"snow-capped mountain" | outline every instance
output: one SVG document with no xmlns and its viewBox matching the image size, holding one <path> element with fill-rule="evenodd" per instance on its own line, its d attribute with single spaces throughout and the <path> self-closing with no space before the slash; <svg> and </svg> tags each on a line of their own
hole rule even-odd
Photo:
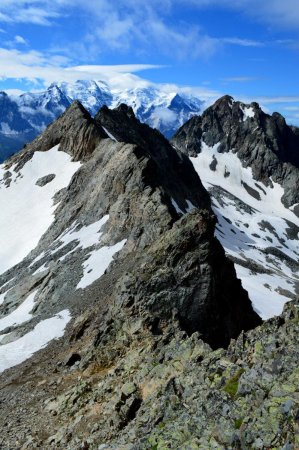
<svg viewBox="0 0 299 450">
<path fill-rule="evenodd" d="M 203 102 L 198 98 L 177 92 L 167 93 L 160 89 L 151 87 L 122 90 L 111 90 L 106 83 L 99 81 L 89 81 L 79 80 L 74 83 L 61 82 L 52 85 L 46 90 L 42 92 L 24 94 L 10 97 L 3 92 L 0 98 L 0 112 L 2 116 L 0 132 L 0 162 L 33 139 L 61 114 L 74 100 L 79 100 L 93 117 L 103 105 L 116 107 L 123 102 L 132 107 L 139 120 L 159 130 L 167 137 L 171 137 L 179 127 L 189 119 L 192 115 L 197 114 L 203 109 Z"/>
<path fill-rule="evenodd" d="M 32 126 L 28 120 L 24 118 L 16 102 L 11 99 L 6 93 L 0 91 L 0 162 L 5 159 L 10 155 L 23 146 L 25 142 L 30 142 L 36 135 L 36 131 Z"/>
<path fill-rule="evenodd" d="M 93 116 L 96 114 L 103 105 L 111 105 L 113 100 L 113 96 L 108 86 L 105 82 L 97 81 L 79 80 L 75 83 L 65 82 L 57 83 L 58 88 L 64 93 L 70 103 L 74 100 L 79 100 L 86 110 Z"/>
<path fill-rule="evenodd" d="M 298 130 L 288 126 L 282 116 L 276 113 L 271 116 L 264 113 L 256 103 L 249 105 L 234 101 L 231 97 L 226 96 L 217 101 L 214 105 L 206 110 L 201 117 L 194 117 L 177 132 L 172 141 L 175 146 L 189 155 L 204 185 L 211 195 L 213 207 L 218 219 L 216 235 L 235 264 L 238 276 L 247 290 L 256 310 L 264 319 L 281 313 L 284 303 L 295 298 L 299 290 L 299 209 L 299 139 Z"/>
<path fill-rule="evenodd" d="M 114 91 L 113 107 L 117 107 L 121 103 L 126 104 L 132 107 L 134 112 L 139 119 L 150 126 L 159 130 L 169 139 L 175 132 L 181 126 L 194 115 L 199 113 L 203 108 L 204 102 L 193 96 L 183 94 L 179 94 L 175 92 L 169 93 L 162 92 L 155 88 L 139 88 L 122 91 Z"/>
</svg>

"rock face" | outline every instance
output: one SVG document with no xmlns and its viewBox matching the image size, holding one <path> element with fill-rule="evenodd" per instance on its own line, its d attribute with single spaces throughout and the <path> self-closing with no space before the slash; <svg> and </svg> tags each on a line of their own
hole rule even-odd
<svg viewBox="0 0 299 450">
<path fill-rule="evenodd" d="M 186 152 L 191 156 L 196 156 L 201 150 L 201 140 L 210 147 L 219 144 L 218 152 L 232 152 L 237 154 L 244 167 L 251 167 L 254 179 L 263 182 L 266 186 L 272 183 L 270 179 L 282 185 L 285 191 L 282 201 L 288 207 L 299 202 L 299 176 L 298 172 L 299 162 L 299 134 L 297 129 L 286 124 L 285 120 L 279 113 L 275 113 L 271 116 L 263 112 L 257 103 L 246 105 L 240 102 L 235 102 L 232 97 L 226 96 L 221 98 L 212 106 L 205 111 L 202 116 L 194 117 L 181 128 L 174 136 L 173 142 L 177 147 Z"/>
<path fill-rule="evenodd" d="M 21 233 L 13 237 L 14 244 L 19 249 L 13 262 L 3 261 L 5 270 L 0 276 L 0 358 L 1 370 L 10 369 L 1 375 L 1 402 L 9 408 L 19 402 L 14 415 L 7 422 L 8 410 L 1 415 L 2 443 L 3 448 L 35 448 L 37 444 L 44 448 L 75 448 L 80 445 L 81 431 L 77 430 L 72 438 L 68 438 L 69 409 L 57 399 L 54 407 L 52 390 L 68 391 L 74 379 L 81 378 L 77 391 L 69 397 L 75 415 L 83 412 L 81 406 L 92 390 L 94 382 L 99 383 L 98 375 L 110 378 L 110 369 L 132 349 L 146 349 L 145 342 L 168 342 L 177 339 L 188 342 L 188 336 L 195 332 L 214 348 L 226 346 L 243 331 L 261 324 L 260 318 L 253 310 L 247 294 L 236 277 L 233 264 L 225 257 L 224 250 L 214 236 L 215 221 L 208 196 L 187 156 L 174 149 L 161 134 L 138 122 L 130 108 L 122 106 L 113 111 L 103 108 L 94 121 L 79 103 L 75 103 L 35 141 L 1 168 L 1 194 L 5 200 L 10 199 L 10 208 L 3 220 L 3 231 L 22 209 L 23 229 L 27 236 L 26 243 Z M 110 391 L 102 390 L 103 399 L 83 413 L 102 420 L 101 407 L 108 402 L 117 413 L 96 437 L 93 448 L 116 437 L 136 416 L 144 401 L 140 383 L 136 380 L 121 387 L 122 394 L 115 404 Z M 14 198 L 23 198 L 14 208 Z M 85 425 L 77 417 L 75 426 Z M 40 214 L 35 215 L 37 201 Z M 67 325 L 63 340 L 55 340 L 62 336 Z M 47 349 L 36 352 L 46 345 Z M 59 383 L 56 376 L 61 375 Z"/>
<path fill-rule="evenodd" d="M 249 105 L 234 101 L 230 96 L 224 96 L 204 112 L 202 116 L 194 117 L 179 130 L 172 140 L 174 146 L 189 155 L 204 185 L 211 195 L 213 209 L 218 218 L 217 236 L 231 259 L 235 262 L 238 276 L 247 290 L 256 310 L 265 319 L 282 312 L 283 304 L 290 299 L 295 299 L 299 291 L 298 265 L 299 247 L 299 216 L 298 212 L 299 190 L 299 150 L 298 132 L 296 128 L 287 126 L 283 117 L 276 113 L 271 116 L 264 113 L 256 102 Z"/>
<path fill-rule="evenodd" d="M 42 387 L 36 388 L 30 379 L 32 372 L 22 375 L 28 389 L 35 394 L 32 400 L 36 406 L 42 388 L 47 397 L 44 408 L 44 414 L 36 418 L 33 428 L 29 420 L 31 432 L 23 448 L 32 448 L 37 444 L 46 448 L 83 448 L 115 450 L 146 450 L 170 448 L 218 449 L 287 448 L 296 449 L 298 445 L 298 410 L 299 406 L 298 379 L 298 304 L 288 303 L 282 316 L 266 322 L 254 330 L 243 334 L 226 349 L 213 350 L 195 333 L 189 337 L 178 329 L 174 331 L 165 326 L 160 333 L 152 333 L 153 329 L 143 330 L 137 325 L 121 329 L 117 335 L 113 333 L 114 321 L 101 329 L 100 336 L 95 333 L 95 347 L 83 360 L 69 368 L 70 354 L 51 374 L 51 369 L 45 373 L 40 369 L 41 359 L 35 369 Z M 76 351 L 88 337 L 81 337 L 85 324 L 83 316 L 77 326 L 77 334 L 73 336 L 71 342 L 73 361 L 76 356 Z M 19 405 L 7 385 L 2 393 L 11 404 Z M 39 430 L 47 419 L 48 428 L 54 433 L 46 439 Z M 25 393 L 18 387 L 18 393 L 22 399 Z M 18 436 L 22 435 L 20 424 Z"/>
<path fill-rule="evenodd" d="M 75 101 L 59 119 L 52 124 L 48 126 L 44 133 L 37 138 L 27 147 L 21 152 L 10 159 L 8 166 L 17 162 L 19 168 L 31 157 L 35 151 L 46 151 L 59 144 L 60 150 L 65 152 L 72 156 L 73 160 L 78 161 L 88 159 L 93 152 L 96 146 L 101 139 L 107 137 L 107 135 L 101 126 L 97 125 L 90 115 L 77 100 Z"/>
</svg>

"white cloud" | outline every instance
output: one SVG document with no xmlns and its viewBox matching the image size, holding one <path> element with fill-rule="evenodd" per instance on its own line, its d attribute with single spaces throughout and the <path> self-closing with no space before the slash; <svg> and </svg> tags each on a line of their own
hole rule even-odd
<svg viewBox="0 0 299 450">
<path fill-rule="evenodd" d="M 166 16 L 172 12 L 175 8 L 187 5 L 197 8 L 208 8 L 217 6 L 236 9 L 241 11 L 267 23 L 275 24 L 280 27 L 284 26 L 291 27 L 298 27 L 299 21 L 299 15 L 298 0 L 186 0 L 152 0 L 146 4 L 143 0 L 90 0 L 86 2 L 78 0 L 1 0 L 0 9 L 0 21 L 5 22 L 19 22 L 34 23 L 42 25 L 49 25 L 53 19 L 65 14 L 69 8 L 75 8 L 87 11 L 91 15 L 102 16 L 106 19 L 111 18 L 110 23 L 115 25 L 113 30 L 117 33 L 116 25 L 119 24 L 121 29 L 131 27 L 130 21 L 136 25 L 135 17 L 145 17 L 149 18 L 155 16 L 160 17 Z M 103 33 L 109 33 L 109 29 L 107 26 Z"/>
<path fill-rule="evenodd" d="M 299 106 L 286 106 L 288 107 L 284 107 L 283 109 L 289 111 L 299 111 Z"/>
<path fill-rule="evenodd" d="M 198 26 L 198 20 L 186 23 L 179 21 L 172 23 L 171 19 L 173 11 L 187 3 L 196 7 L 205 6 L 218 3 L 217 1 L 173 0 L 152 0 L 146 3 L 142 0 L 90 0 L 86 2 L 79 0 L 1 0 L 0 7 L 0 21 L 11 22 L 31 23 L 47 26 L 60 17 L 71 16 L 73 12 L 78 16 L 82 11 L 86 21 L 82 30 L 86 30 L 85 37 L 81 38 L 80 42 L 66 43 L 61 46 L 61 52 L 68 54 L 81 54 L 94 59 L 106 51 L 115 51 L 124 52 L 133 49 L 136 55 L 145 57 L 155 51 L 166 56 L 183 60 L 196 59 L 200 57 L 208 58 L 225 45 L 236 45 L 246 47 L 257 47 L 264 44 L 254 40 L 237 37 L 227 37 L 215 38 L 209 35 Z M 225 4 L 230 7 L 232 3 L 241 3 L 224 0 Z M 242 4 L 248 2 L 240 0 Z"/>
<path fill-rule="evenodd" d="M 215 6 L 225 7 L 235 9 L 247 14 L 256 19 L 268 24 L 274 25 L 280 28 L 293 28 L 297 29 L 299 24 L 299 15 L 298 0 L 182 0 L 186 3 L 192 4 L 200 8 Z"/>
<path fill-rule="evenodd" d="M 41 81 L 46 85 L 56 81 L 75 81 L 78 79 L 95 79 L 110 80 L 113 86 L 121 82 L 128 87 L 134 87 L 138 84 L 144 86 L 146 82 L 133 75 L 135 73 L 143 70 L 154 69 L 162 66 L 143 64 L 111 65 L 95 65 L 73 66 L 67 58 L 55 55 L 44 55 L 36 51 L 31 51 L 23 52 L 13 49 L 0 48 L 0 79 L 9 79 L 26 80 L 32 83 L 37 83 Z"/>
<path fill-rule="evenodd" d="M 14 42 L 17 44 L 26 45 L 28 44 L 26 40 L 21 36 L 20 35 L 16 35 L 14 38 Z"/>
<path fill-rule="evenodd" d="M 264 43 L 255 40 L 236 38 L 238 37 L 234 37 L 230 38 L 224 38 L 220 39 L 220 41 L 226 44 L 237 45 L 237 46 L 248 47 L 260 47 L 264 45 Z"/>
<path fill-rule="evenodd" d="M 299 96 L 257 96 L 255 100 L 263 104 L 269 104 L 267 105 L 282 103 L 295 103 L 299 102 Z"/>
<path fill-rule="evenodd" d="M 162 123 L 166 124 L 170 124 L 175 122 L 177 118 L 177 117 L 176 113 L 166 108 L 156 108 L 154 111 L 154 116 L 158 119 L 160 119 Z"/>
</svg>

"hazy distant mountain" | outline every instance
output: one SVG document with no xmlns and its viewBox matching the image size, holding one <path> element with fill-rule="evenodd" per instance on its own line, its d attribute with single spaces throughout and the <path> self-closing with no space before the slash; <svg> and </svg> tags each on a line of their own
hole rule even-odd
<svg viewBox="0 0 299 450">
<path fill-rule="evenodd" d="M 79 80 L 74 83 L 63 82 L 51 85 L 46 91 L 35 93 L 25 93 L 19 96 L 9 96 L 4 93 L 0 93 L 0 115 L 1 119 L 0 138 L 0 162 L 11 154 L 21 149 L 23 145 L 29 142 L 42 131 L 52 122 L 77 98 L 93 117 L 103 105 L 116 107 L 123 102 L 132 107 L 137 117 L 142 121 L 159 130 L 168 138 L 181 126 L 195 114 L 201 112 L 204 102 L 196 97 L 175 92 L 167 93 L 153 87 L 122 90 L 111 90 L 106 83 L 99 81 L 89 81 Z"/>
</svg>

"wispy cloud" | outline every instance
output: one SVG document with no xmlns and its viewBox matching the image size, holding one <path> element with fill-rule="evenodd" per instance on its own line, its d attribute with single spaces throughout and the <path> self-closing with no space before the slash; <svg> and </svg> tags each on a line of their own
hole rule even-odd
<svg viewBox="0 0 299 450">
<path fill-rule="evenodd" d="M 299 23 L 299 15 L 298 0 L 182 0 L 186 3 L 192 4 L 199 8 L 205 8 L 215 6 L 219 6 L 238 10 L 256 19 L 268 24 L 274 25 L 280 28 L 293 28 L 298 29 Z"/>
<path fill-rule="evenodd" d="M 286 107 L 282 108 L 287 111 L 299 111 L 299 106 L 288 106 Z"/>
<path fill-rule="evenodd" d="M 42 25 L 49 25 L 54 18 L 64 14 L 66 9 L 71 7 L 83 9 L 94 14 L 102 14 L 107 18 L 107 12 L 112 13 L 111 22 L 118 23 L 119 21 L 120 28 L 127 26 L 128 16 L 147 15 L 151 15 L 153 11 L 156 11 L 158 16 L 164 15 L 169 13 L 178 6 L 188 5 L 197 8 L 205 8 L 217 6 L 236 9 L 252 16 L 267 23 L 275 24 L 280 27 L 293 27 L 297 28 L 299 24 L 299 15 L 298 0 L 196 0 L 152 0 L 146 4 L 143 0 L 121 0 L 117 1 L 99 0 L 91 0 L 87 2 L 79 0 L 1 0 L 0 11 L 0 21 L 5 22 L 23 22 L 34 23 Z"/>
<path fill-rule="evenodd" d="M 53 55 L 43 54 L 33 50 L 24 52 L 14 49 L 0 48 L 0 79 L 12 79 L 29 81 L 35 84 L 42 84 L 46 86 L 55 81 L 74 81 L 78 79 L 94 79 L 111 80 L 111 83 L 117 83 L 117 78 L 122 75 L 126 81 L 124 83 L 128 88 L 131 85 L 136 85 L 138 78 L 134 76 L 134 73 L 151 69 L 159 68 L 162 66 L 147 64 L 106 65 L 94 65 L 74 66 L 68 58 L 58 55 Z M 144 85 L 145 81 L 139 83 Z"/>
<path fill-rule="evenodd" d="M 261 47 L 265 45 L 265 43 L 259 41 L 247 39 L 243 39 L 235 37 L 231 37 L 233 38 L 224 38 L 220 39 L 220 41 L 226 44 L 237 45 L 237 46 L 248 47 Z"/>
<path fill-rule="evenodd" d="M 1 0 L 0 7 L 0 22 L 9 22 L 30 23 L 38 25 L 48 26 L 60 18 L 70 16 L 83 10 L 86 21 L 86 34 L 78 43 L 63 43 L 61 50 L 65 53 L 70 52 L 74 47 L 83 54 L 89 55 L 95 59 L 105 51 L 132 52 L 137 56 L 146 56 L 155 52 L 166 56 L 170 59 L 186 60 L 211 57 L 225 45 L 230 45 L 246 47 L 258 47 L 264 44 L 260 42 L 236 36 L 215 38 L 202 30 L 198 23 L 191 20 L 187 23 L 169 20 L 177 7 L 185 3 L 196 7 L 209 4 L 209 1 L 197 3 L 193 0 L 181 0 L 177 2 L 173 0 L 152 0 L 146 4 L 141 0 L 91 0 L 84 2 L 76 0 Z"/>
<path fill-rule="evenodd" d="M 17 44 L 26 45 L 28 45 L 28 43 L 22 36 L 18 35 L 17 34 L 14 38 L 14 42 Z"/>
<path fill-rule="evenodd" d="M 256 101 L 258 101 L 263 104 L 267 104 L 269 105 L 273 104 L 286 103 L 298 103 L 299 101 L 299 96 L 286 96 L 280 95 L 282 96 L 258 96 L 256 97 Z"/>
<path fill-rule="evenodd" d="M 219 79 L 223 82 L 230 83 L 244 83 L 256 81 L 262 79 L 259 77 L 241 76 L 237 76 L 235 77 L 228 77 Z"/>
</svg>

